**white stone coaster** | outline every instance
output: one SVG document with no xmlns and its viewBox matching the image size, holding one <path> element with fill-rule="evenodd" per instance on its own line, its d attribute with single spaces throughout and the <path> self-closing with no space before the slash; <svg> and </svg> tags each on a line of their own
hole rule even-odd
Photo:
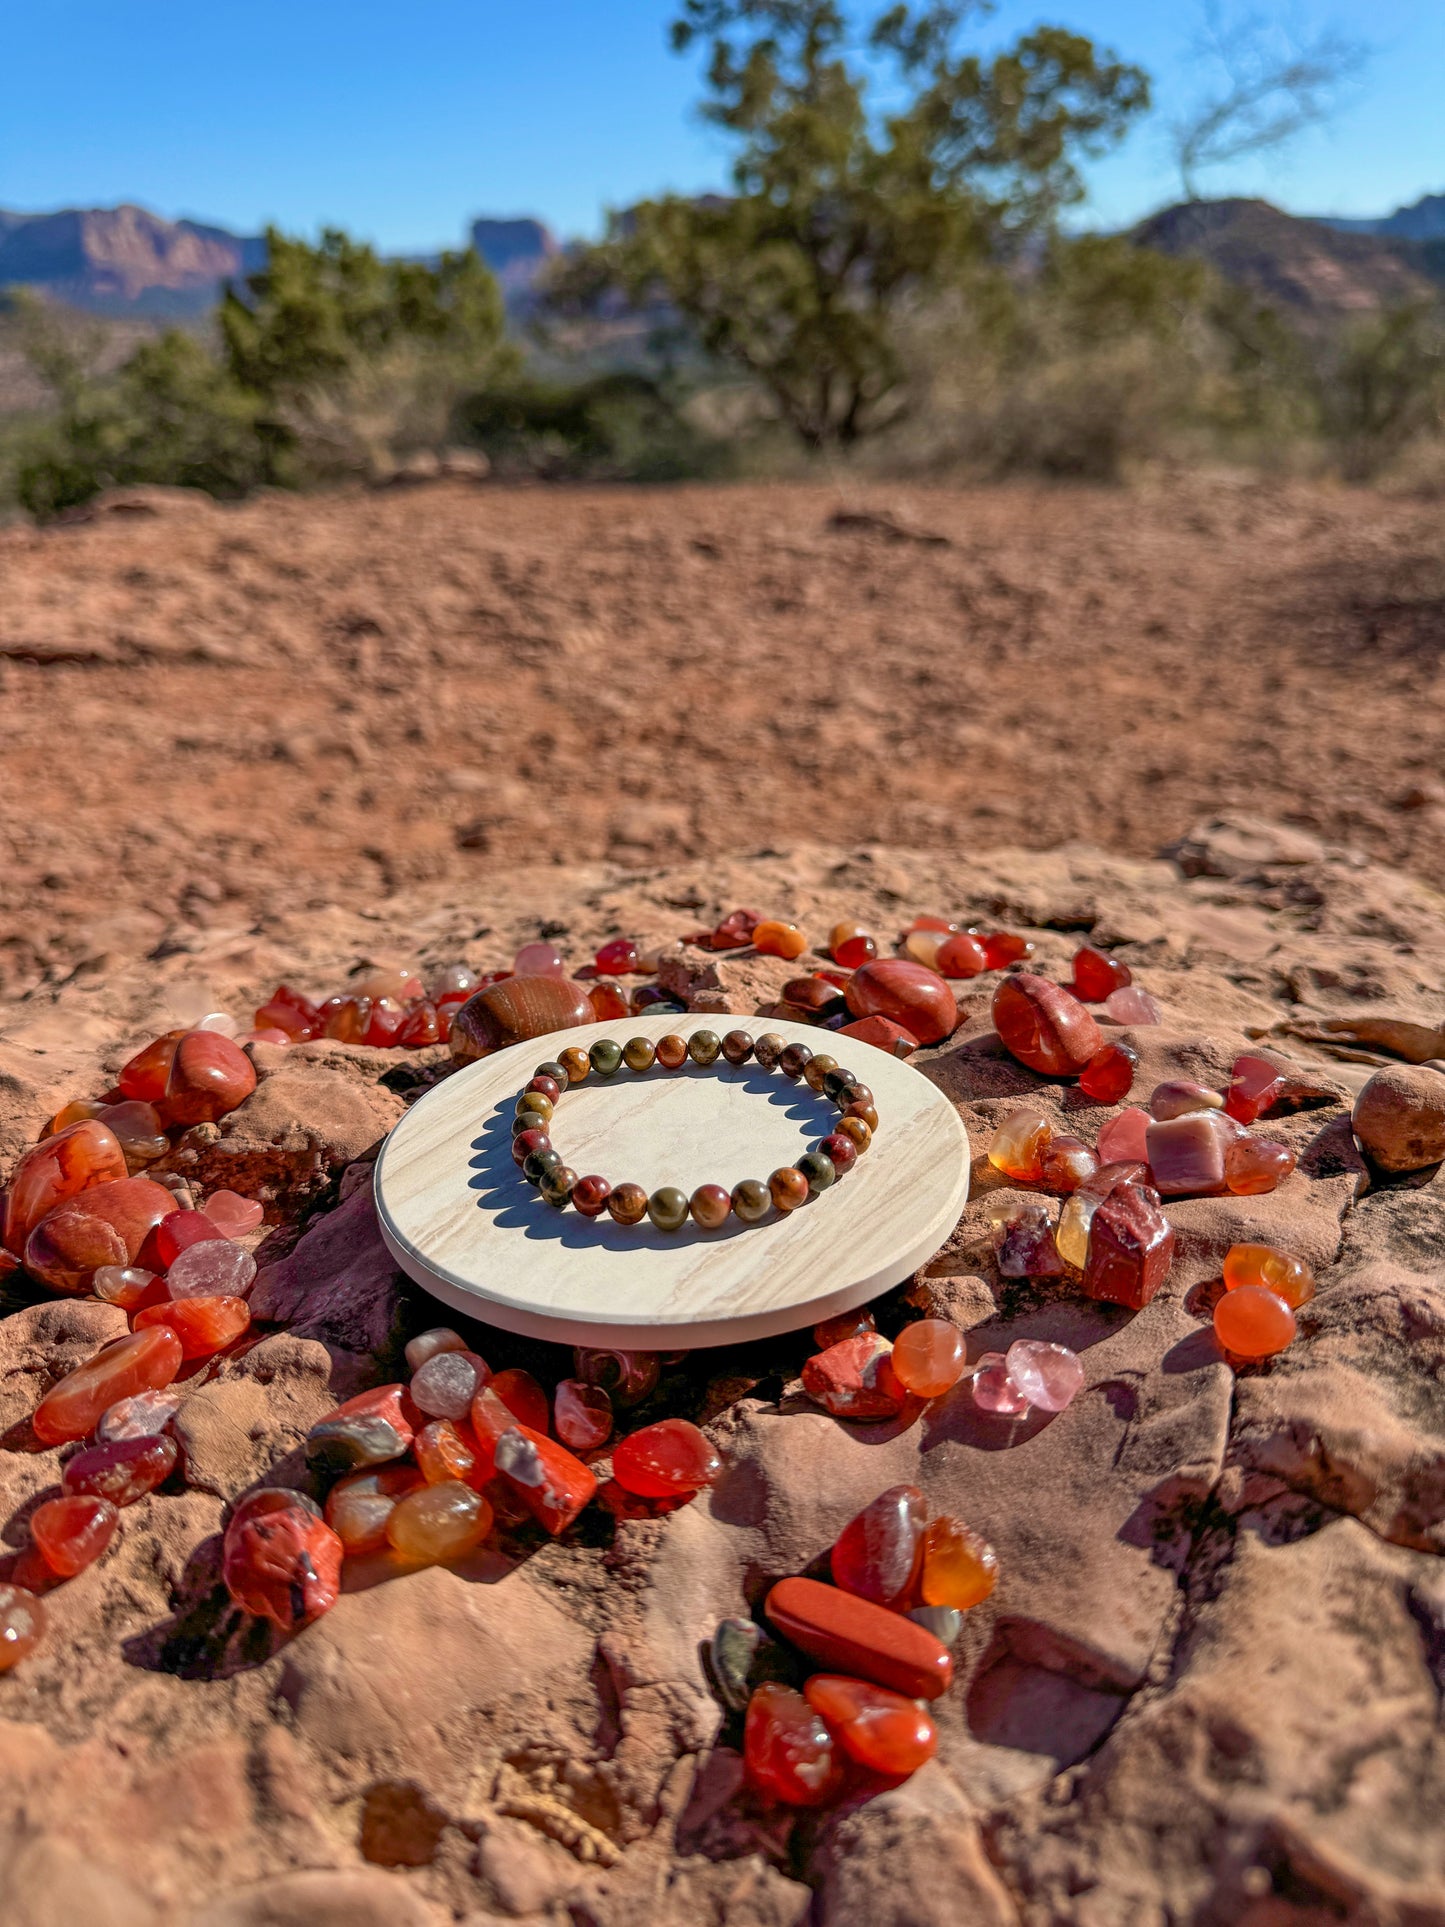
<svg viewBox="0 0 1445 1927">
<path fill-rule="evenodd" d="M 684 1349 L 740 1342 L 801 1327 L 859 1306 L 905 1279 L 938 1250 L 956 1225 L 969 1193 L 969 1145 L 961 1120 L 943 1092 L 903 1061 L 825 1030 L 755 1017 L 671 1013 L 582 1026 L 508 1048 L 456 1072 L 419 1101 L 392 1131 L 377 1162 L 375 1187 L 383 1238 L 403 1271 L 453 1309 L 513 1332 L 567 1344 L 654 1350 Z M 880 1123 L 870 1147 L 835 1185 L 794 1212 L 706 1233 L 691 1223 L 675 1235 L 554 1210 L 524 1178 L 510 1154 L 516 1098 L 538 1066 L 570 1046 L 738 1027 L 776 1034 L 835 1056 L 873 1090 Z M 590 1077 L 558 1102 L 551 1135 L 555 1147 L 578 1174 L 692 1191 L 704 1181 L 731 1187 L 794 1162 L 833 1128 L 839 1113 L 831 1101 L 753 1062 L 735 1068 L 720 1058 L 712 1067 Z"/>
</svg>

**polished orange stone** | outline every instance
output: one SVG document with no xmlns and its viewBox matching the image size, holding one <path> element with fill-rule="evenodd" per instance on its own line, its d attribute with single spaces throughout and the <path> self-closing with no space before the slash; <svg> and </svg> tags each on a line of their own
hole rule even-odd
<svg viewBox="0 0 1445 1927">
<path fill-rule="evenodd" d="M 186 1033 L 179 1039 L 170 1067 L 163 1104 L 164 1114 L 170 1124 L 189 1126 L 216 1121 L 238 1108 L 256 1088 L 256 1070 L 249 1056 L 229 1038 L 215 1031 L 199 1030 Z"/>
<path fill-rule="evenodd" d="M 987 967 L 990 971 L 1001 970 L 1016 962 L 1026 961 L 1032 957 L 1035 946 L 1031 941 L 1015 933 L 1006 932 L 972 933 L 977 935 L 984 948 Z"/>
<path fill-rule="evenodd" d="M 1076 952 L 1073 961 L 1073 992 L 1084 1002 L 1102 1002 L 1115 991 L 1132 983 L 1132 973 L 1127 965 L 1092 945 L 1084 945 Z"/>
<path fill-rule="evenodd" d="M 564 1447 L 531 1428 L 515 1424 L 500 1435 L 493 1449 L 496 1473 L 550 1535 L 556 1536 L 569 1526 L 597 1491 L 597 1478 L 584 1463 Z"/>
<path fill-rule="evenodd" d="M 29 1520 L 32 1537 L 50 1571 L 63 1579 L 73 1577 L 100 1558 L 113 1539 L 120 1518 L 116 1506 L 104 1498 L 77 1494 L 51 1500 L 39 1506 Z"/>
<path fill-rule="evenodd" d="M 1009 1052 L 1027 1067 L 1048 1076 L 1073 1076 L 1082 1071 L 1103 1046 L 1105 1041 L 1094 1018 L 1070 991 L 1044 978 L 1024 972 L 1005 978 L 993 995 L 992 1015 L 996 1031 Z"/>
<path fill-rule="evenodd" d="M 873 1331 L 841 1341 L 808 1359 L 801 1370 L 804 1390 L 835 1416 L 856 1420 L 894 1417 L 901 1411 L 907 1395 L 893 1368 L 890 1342 Z"/>
<path fill-rule="evenodd" d="M 619 1441 L 613 1452 L 613 1476 L 621 1486 L 641 1497 L 666 1497 L 679 1492 L 694 1492 L 715 1482 L 722 1472 L 722 1458 L 697 1426 L 681 1418 L 668 1418 L 645 1427 Z"/>
<path fill-rule="evenodd" d="M 767 1597 L 764 1612 L 778 1633 L 827 1668 L 870 1680 L 913 1698 L 937 1698 L 952 1682 L 953 1664 L 947 1648 L 921 1625 L 870 1601 L 809 1578 L 791 1577 L 774 1584 Z"/>
<path fill-rule="evenodd" d="M 323 1036 L 332 1040 L 355 1045 L 362 1044 L 370 1020 L 371 1002 L 370 998 L 338 995 L 325 1000 L 320 1008 Z"/>
<path fill-rule="evenodd" d="M 1245 1053 L 1236 1058 L 1232 1068 L 1230 1085 L 1225 1097 L 1225 1108 L 1229 1115 L 1244 1125 L 1252 1124 L 1275 1102 L 1284 1085 L 1284 1073 L 1279 1065 L 1257 1054 Z"/>
<path fill-rule="evenodd" d="M 803 1690 L 808 1705 L 821 1716 L 849 1756 L 861 1766 L 894 1779 L 908 1777 L 936 1753 L 938 1732 L 931 1716 L 912 1699 L 873 1684 L 837 1674 L 820 1673 L 807 1680 Z"/>
<path fill-rule="evenodd" d="M 1168 1276 L 1174 1250 L 1174 1232 L 1161 1208 L 1156 1193 L 1137 1186 L 1122 1184 L 1098 1205 L 1088 1228 L 1088 1252 L 1082 1288 L 1086 1296 L 1139 1310 L 1150 1302 Z"/>
<path fill-rule="evenodd" d="M 1226 1148 L 1224 1163 L 1225 1181 L 1231 1193 L 1237 1195 L 1259 1195 L 1273 1191 L 1296 1167 L 1295 1153 L 1283 1143 L 1242 1136 Z"/>
<path fill-rule="evenodd" d="M 597 1014 L 586 990 L 572 981 L 548 975 L 514 976 L 474 993 L 456 1014 L 451 1029 L 451 1049 L 456 1062 L 468 1062 L 514 1043 L 592 1022 Z"/>
<path fill-rule="evenodd" d="M 877 1015 L 889 1018 L 924 1044 L 939 1043 L 956 1029 L 960 1018 L 954 992 L 937 972 L 907 958 L 882 958 L 861 967 L 852 977 L 846 990 L 847 1006 L 856 1019 Z"/>
<path fill-rule="evenodd" d="M 988 1161 L 1012 1180 L 1025 1183 L 1038 1183 L 1043 1176 L 1043 1158 L 1053 1138 L 1053 1128 L 1047 1114 L 1037 1107 L 1027 1106 L 1006 1114 L 995 1130 L 988 1149 Z"/>
<path fill-rule="evenodd" d="M 128 1169 L 123 1149 L 113 1130 L 97 1119 L 80 1119 L 30 1148 L 16 1163 L 4 1196 L 4 1249 L 21 1258 L 31 1231 L 56 1207 L 100 1185 L 127 1178 Z"/>
<path fill-rule="evenodd" d="M 998 1580 L 997 1554 L 982 1536 L 950 1515 L 941 1515 L 928 1525 L 924 1538 L 920 1579 L 920 1594 L 924 1604 L 968 1610 L 990 1595 Z"/>
<path fill-rule="evenodd" d="M 945 977 L 951 979 L 969 979 L 988 969 L 987 954 L 983 944 L 971 933 L 957 932 L 945 937 L 936 950 L 933 966 Z"/>
<path fill-rule="evenodd" d="M 268 1618 L 283 1631 L 292 1632 L 328 1611 L 338 1598 L 344 1547 L 339 1535 L 324 1521 L 317 1507 L 300 1493 L 282 1488 L 263 1488 L 242 1498 L 228 1523 L 223 1540 L 222 1571 L 225 1584 L 235 1602 L 250 1613 Z"/>
<path fill-rule="evenodd" d="M 1272 1356 L 1286 1348 L 1296 1336 L 1297 1327 L 1293 1310 L 1276 1292 L 1254 1284 L 1243 1284 L 1225 1292 L 1216 1305 L 1214 1313 L 1214 1329 L 1219 1342 L 1226 1352 L 1240 1358 L 1254 1359 Z"/>
<path fill-rule="evenodd" d="M 117 1508 L 126 1507 L 155 1490 L 175 1468 L 179 1452 L 175 1440 L 161 1433 L 92 1446 L 68 1459 L 62 1471 L 62 1489 L 68 1495 L 81 1495 L 105 1500 Z"/>
<path fill-rule="evenodd" d="M 1048 1190 L 1063 1195 L 1071 1195 L 1099 1169 L 1097 1156 L 1084 1141 L 1072 1134 L 1060 1133 L 1052 1135 L 1041 1160 L 1040 1181 Z"/>
<path fill-rule="evenodd" d="M 392 1548 L 414 1564 L 436 1564 L 464 1556 L 482 1542 L 493 1523 L 493 1510 L 487 1499 L 459 1479 L 420 1486 L 399 1498 L 387 1518 L 385 1535 Z"/>
<path fill-rule="evenodd" d="M 160 1268 L 148 1262 L 151 1235 L 159 1224 L 178 1209 L 174 1194 L 154 1181 L 136 1176 L 98 1185 L 55 1207 L 31 1232 L 25 1247 L 25 1267 L 53 1290 L 76 1295 L 87 1290 L 96 1269 L 103 1265 L 127 1267 L 139 1262 L 149 1269 Z"/>
<path fill-rule="evenodd" d="M 201 1242 L 225 1240 L 226 1235 L 216 1221 L 203 1211 L 180 1209 L 171 1214 L 157 1228 L 154 1243 L 154 1255 L 162 1266 L 168 1269 L 183 1251 Z"/>
<path fill-rule="evenodd" d="M 132 1333 L 117 1340 L 57 1383 L 41 1402 L 31 1420 L 35 1435 L 47 1445 L 88 1437 L 109 1405 L 143 1391 L 164 1388 L 175 1379 L 182 1363 L 182 1347 L 175 1333 L 167 1328 Z"/>
<path fill-rule="evenodd" d="M 564 1379 L 558 1383 L 554 1393 L 553 1416 L 557 1438 L 573 1452 L 595 1451 L 605 1444 L 612 1432 L 614 1419 L 611 1399 L 604 1389 L 577 1379 Z"/>
<path fill-rule="evenodd" d="M 457 1426 L 449 1419 L 436 1419 L 425 1425 L 416 1435 L 412 1446 L 425 1483 L 433 1485 L 451 1481 L 467 1481 L 476 1471 L 477 1455 L 466 1442 Z"/>
<path fill-rule="evenodd" d="M 1113 1104 L 1121 1101 L 1129 1092 L 1138 1063 L 1138 1053 L 1127 1046 L 1113 1043 L 1103 1045 L 1080 1071 L 1078 1082 L 1080 1091 L 1096 1103 Z"/>
<path fill-rule="evenodd" d="M 488 1387 L 513 1416 L 514 1420 L 541 1432 L 547 1432 L 549 1417 L 549 1400 L 543 1387 L 532 1374 L 521 1368 L 508 1368 L 493 1375 Z"/>
<path fill-rule="evenodd" d="M 892 1487 L 880 1494 L 845 1526 L 830 1551 L 830 1566 L 834 1582 L 844 1590 L 885 1607 L 900 1609 L 909 1604 L 921 1559 L 928 1514 L 924 1496 L 917 1487 L 905 1484 Z"/>
<path fill-rule="evenodd" d="M 753 929 L 751 941 L 760 954 L 772 955 L 788 960 L 795 958 L 807 948 L 807 941 L 802 931 L 792 924 L 776 920 L 764 920 Z"/>
<path fill-rule="evenodd" d="M 7 1583 L 0 1583 L 0 1674 L 7 1672 L 33 1652 L 43 1639 L 46 1628 L 46 1614 L 40 1599 L 23 1587 Z"/>
<path fill-rule="evenodd" d="M 837 1745 L 825 1721 L 797 1691 L 777 1681 L 765 1681 L 756 1687 L 748 1704 L 744 1729 L 744 1762 L 748 1780 L 759 1794 L 791 1806 L 812 1807 L 823 1805 L 841 1790 L 844 1776 Z"/>
<path fill-rule="evenodd" d="M 117 1079 L 117 1088 L 124 1098 L 159 1104 L 165 1095 L 171 1064 L 180 1040 L 186 1033 L 182 1030 L 175 1030 L 155 1039 L 132 1057 L 122 1068 Z"/>
<path fill-rule="evenodd" d="M 302 1041 L 322 1035 L 323 1022 L 318 1006 L 286 985 L 280 985 L 267 1002 L 254 1013 L 254 1025 L 258 1030 L 277 1029 L 284 1031 L 295 1041 Z M 147 1095 L 144 1091 L 134 1095 Z"/>
<path fill-rule="evenodd" d="M 595 954 L 595 967 L 598 973 L 605 976 L 628 974 L 636 969 L 639 961 L 639 950 L 637 944 L 627 938 L 617 938 L 604 943 Z"/>
<path fill-rule="evenodd" d="M 134 1329 L 139 1330 L 156 1326 L 168 1327 L 178 1335 L 186 1359 L 209 1358 L 232 1344 L 250 1328 L 251 1310 L 244 1298 L 222 1295 L 191 1297 L 151 1306 L 135 1314 Z"/>
<path fill-rule="evenodd" d="M 92 1275 L 91 1288 L 96 1298 L 130 1313 L 152 1304 L 164 1301 L 170 1297 L 164 1278 L 142 1267 L 101 1266 Z"/>
<path fill-rule="evenodd" d="M 339 1480 L 327 1497 L 325 1515 L 328 1523 L 339 1536 L 348 1556 L 378 1550 L 387 1544 L 387 1522 L 399 1498 L 423 1482 L 421 1470 L 409 1464 L 393 1464 L 366 1468 Z"/>
<path fill-rule="evenodd" d="M 856 968 L 874 959 L 877 954 L 877 941 L 862 924 L 850 921 L 843 921 L 834 925 L 829 937 L 829 951 L 835 962 L 849 970 Z"/>
<path fill-rule="evenodd" d="M 1274 1247 L 1256 1244 L 1237 1244 L 1228 1249 L 1223 1264 L 1223 1275 L 1226 1289 L 1233 1291 L 1245 1286 L 1257 1286 L 1267 1289 L 1283 1300 L 1292 1309 L 1298 1309 L 1316 1295 L 1313 1272 L 1303 1259 Z"/>
<path fill-rule="evenodd" d="M 935 969 L 939 952 L 949 933 L 928 930 L 917 929 L 906 932 L 902 940 L 905 956 L 931 970 Z"/>
<path fill-rule="evenodd" d="M 628 1016 L 631 1008 L 627 995 L 619 986 L 609 981 L 592 984 L 588 992 L 589 1016 L 582 1021 L 610 1022 Z"/>
<path fill-rule="evenodd" d="M 966 1341 L 958 1328 L 946 1320 L 925 1318 L 906 1325 L 894 1342 L 891 1360 L 893 1371 L 906 1390 L 922 1398 L 938 1398 L 952 1388 L 962 1376 L 967 1356 Z"/>
</svg>

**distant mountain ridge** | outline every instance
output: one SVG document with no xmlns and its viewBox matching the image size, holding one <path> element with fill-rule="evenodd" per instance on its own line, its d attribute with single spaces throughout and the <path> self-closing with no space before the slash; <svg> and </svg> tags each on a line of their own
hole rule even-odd
<svg viewBox="0 0 1445 1927">
<path fill-rule="evenodd" d="M 1445 241 L 1445 193 L 1423 195 L 1420 200 L 1385 217 L 1366 219 L 1329 216 L 1317 217 L 1324 223 L 1342 231 L 1387 236 L 1402 240 L 1423 242 Z"/>
</svg>

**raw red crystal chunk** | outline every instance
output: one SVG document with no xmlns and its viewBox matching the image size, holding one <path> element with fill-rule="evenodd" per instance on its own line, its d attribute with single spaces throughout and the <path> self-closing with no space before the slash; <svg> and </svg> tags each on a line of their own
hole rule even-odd
<svg viewBox="0 0 1445 1927">
<path fill-rule="evenodd" d="M 231 1296 L 196 1296 L 152 1306 L 137 1313 L 134 1320 L 135 1329 L 159 1326 L 169 1327 L 179 1337 L 185 1359 L 209 1358 L 245 1334 L 251 1323 L 251 1310 L 244 1299 Z"/>
<path fill-rule="evenodd" d="M 1245 1125 L 1253 1124 L 1273 1104 L 1284 1085 L 1284 1074 L 1278 1065 L 1259 1055 L 1244 1053 L 1233 1064 L 1230 1083 L 1225 1099 L 1225 1108 L 1231 1117 Z"/>
<path fill-rule="evenodd" d="M 1292 1308 L 1274 1292 L 1260 1285 L 1246 1284 L 1225 1292 L 1216 1305 L 1214 1313 L 1214 1328 L 1221 1347 L 1235 1356 L 1250 1359 L 1268 1357 L 1282 1351 L 1296 1336 L 1296 1321 Z"/>
<path fill-rule="evenodd" d="M 805 1391 L 836 1416 L 854 1419 L 894 1417 L 902 1408 L 907 1393 L 892 1368 L 890 1342 L 875 1332 L 867 1332 L 840 1342 L 809 1358 L 803 1366 L 802 1379 Z"/>
<path fill-rule="evenodd" d="M 103 1265 L 126 1267 L 140 1261 L 148 1267 L 151 1234 L 163 1219 L 177 1210 L 173 1193 L 149 1179 L 136 1177 L 99 1184 L 57 1206 L 31 1232 L 25 1247 L 25 1267 L 54 1290 L 74 1294 L 86 1291 L 95 1271 Z"/>
<path fill-rule="evenodd" d="M 1124 988 L 1132 982 L 1132 974 L 1128 966 L 1092 945 L 1084 945 L 1076 952 L 1073 960 L 1074 992 L 1080 999 L 1090 1002 L 1103 1002 L 1115 990 Z"/>
<path fill-rule="evenodd" d="M 764 1681 L 753 1691 L 745 1719 L 744 1755 L 747 1777 L 758 1792 L 788 1805 L 810 1807 L 825 1804 L 842 1786 L 843 1774 L 832 1732 L 801 1694 L 777 1681 Z"/>
<path fill-rule="evenodd" d="M 643 1497 L 666 1497 L 681 1492 L 694 1492 L 715 1482 L 722 1470 L 722 1460 L 704 1434 L 689 1421 L 672 1417 L 647 1426 L 618 1442 L 613 1454 L 613 1476 L 625 1489 Z"/>
<path fill-rule="evenodd" d="M 295 1631 L 330 1609 L 338 1597 L 344 1548 L 341 1538 L 323 1519 L 317 1507 L 297 1491 L 265 1487 L 246 1496 L 237 1507 L 225 1531 L 223 1546 L 223 1579 L 232 1598 L 247 1612 L 268 1618 L 282 1631 Z"/>
<path fill-rule="evenodd" d="M 556 1537 L 575 1519 L 597 1490 L 597 1479 L 587 1466 L 564 1447 L 529 1427 L 513 1425 L 497 1438 L 494 1449 L 494 1467 L 506 1486 L 519 1497 L 546 1531 Z"/>
<path fill-rule="evenodd" d="M 949 1687 L 954 1669 L 948 1649 L 922 1626 L 868 1600 L 812 1579 L 791 1577 L 775 1583 L 768 1595 L 764 1611 L 778 1633 L 829 1669 L 870 1680 L 912 1698 L 936 1698 Z"/>
<path fill-rule="evenodd" d="M 956 1000 L 946 981 L 937 972 L 907 958 L 887 958 L 868 963 L 855 972 L 846 989 L 847 1006 L 856 1019 L 879 1015 L 893 1020 L 924 1044 L 939 1043 L 957 1028 L 959 1018 Z"/>
<path fill-rule="evenodd" d="M 1168 1276 L 1174 1249 L 1174 1232 L 1157 1201 L 1157 1193 L 1126 1184 L 1112 1192 L 1095 1210 L 1088 1232 L 1088 1253 L 1083 1282 L 1084 1294 L 1097 1300 L 1119 1303 L 1137 1311 L 1150 1302 Z"/>
<path fill-rule="evenodd" d="M 43 1639 L 46 1626 L 46 1615 L 40 1600 L 25 1588 L 7 1583 L 0 1583 L 0 1675 L 8 1671 L 29 1655 Z"/>
<path fill-rule="evenodd" d="M 18 1258 L 24 1254 L 27 1237 L 52 1209 L 96 1186 L 128 1177 L 123 1149 L 112 1130 L 100 1120 L 87 1118 L 72 1124 L 30 1148 L 15 1165 L 4 1199 L 4 1248 Z"/>
<path fill-rule="evenodd" d="M 118 1508 L 130 1505 L 157 1488 L 170 1474 L 177 1463 L 178 1449 L 173 1439 L 163 1435 L 150 1435 L 96 1446 L 80 1452 L 67 1461 L 62 1473 L 62 1486 L 65 1493 L 103 1499 Z"/>
<path fill-rule="evenodd" d="M 1138 1062 L 1138 1054 L 1122 1044 L 1105 1044 L 1088 1062 L 1078 1076 L 1079 1090 L 1099 1104 L 1113 1104 L 1121 1101 L 1129 1092 Z"/>
<path fill-rule="evenodd" d="M 44 1444 L 56 1444 L 90 1436 L 104 1411 L 119 1400 L 147 1390 L 162 1389 L 174 1380 L 182 1363 L 181 1343 L 173 1331 L 163 1329 L 138 1332 L 122 1337 L 60 1381 L 41 1402 L 31 1421 L 36 1435 Z"/>
<path fill-rule="evenodd" d="M 803 1691 L 808 1705 L 822 1717 L 850 1757 L 865 1768 L 895 1778 L 907 1777 L 933 1756 L 937 1748 L 937 1731 L 932 1717 L 912 1699 L 867 1682 L 835 1674 L 820 1673 L 808 1680 Z"/>
<path fill-rule="evenodd" d="M 900 1608 L 908 1603 L 920 1563 L 928 1514 L 923 1494 L 917 1487 L 902 1484 L 884 1491 L 847 1524 L 833 1545 L 829 1559 L 834 1582 L 845 1591 L 885 1607 Z"/>
<path fill-rule="evenodd" d="M 217 1121 L 237 1108 L 256 1088 L 256 1070 L 250 1058 L 234 1041 L 215 1031 L 198 1030 L 185 1033 L 177 1043 L 165 1090 L 164 1111 L 169 1123 L 188 1126 Z"/>
<path fill-rule="evenodd" d="M 1076 1076 L 1103 1047 L 1104 1040 L 1093 1017 L 1070 992 L 1044 978 L 1026 972 L 1007 977 L 996 989 L 992 1003 L 993 1021 L 999 1037 L 1011 1054 L 1027 1067 L 1047 1076 Z"/>
<path fill-rule="evenodd" d="M 79 1495 L 62 1497 L 42 1504 L 31 1517 L 30 1528 L 34 1541 L 50 1571 L 62 1578 L 74 1577 L 102 1555 L 114 1536 L 118 1522 L 116 1506 L 104 1498 Z"/>
</svg>

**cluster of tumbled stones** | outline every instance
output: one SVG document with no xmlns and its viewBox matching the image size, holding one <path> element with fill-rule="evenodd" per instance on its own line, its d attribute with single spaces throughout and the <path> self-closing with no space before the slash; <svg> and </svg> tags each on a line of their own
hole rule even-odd
<svg viewBox="0 0 1445 1927">
<path fill-rule="evenodd" d="M 655 1041 L 638 1035 L 621 1044 L 610 1038 L 561 1051 L 555 1061 L 543 1062 L 517 1100 L 513 1129 L 513 1158 L 551 1206 L 563 1211 L 569 1203 L 586 1219 L 598 1219 L 605 1211 L 618 1225 L 636 1226 L 646 1218 L 661 1231 L 676 1232 L 691 1218 L 702 1230 L 718 1230 L 732 1214 L 746 1224 L 758 1223 L 774 1209 L 787 1214 L 835 1183 L 868 1147 L 878 1123 L 872 1091 L 832 1057 L 769 1032 L 755 1039 L 742 1029 L 721 1036 L 702 1028 L 687 1038 L 671 1033 Z M 658 1066 L 673 1072 L 690 1063 L 709 1068 L 720 1059 L 736 1067 L 753 1058 L 765 1071 L 775 1069 L 833 1101 L 842 1113 L 836 1129 L 793 1164 L 774 1171 L 768 1180 L 744 1179 L 731 1189 L 708 1182 L 689 1195 L 669 1184 L 648 1194 L 642 1186 L 627 1181 L 614 1185 L 599 1175 L 577 1176 L 552 1145 L 550 1131 L 554 1110 L 563 1092 L 594 1075 L 608 1079 L 624 1066 L 638 1075 Z"/>
</svg>

